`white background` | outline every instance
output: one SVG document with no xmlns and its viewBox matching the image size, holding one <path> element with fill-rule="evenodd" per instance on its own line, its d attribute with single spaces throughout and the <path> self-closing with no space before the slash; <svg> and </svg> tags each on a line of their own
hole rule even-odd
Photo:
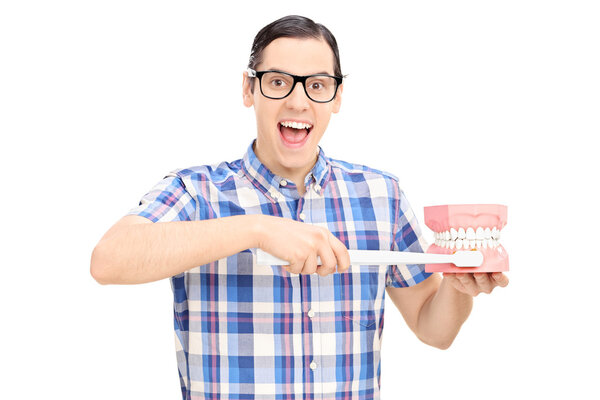
<svg viewBox="0 0 600 400">
<path fill-rule="evenodd" d="M 509 205 L 508 224 L 501 239 L 511 258 L 510 286 L 476 298 L 472 314 L 451 348 L 447 352 L 428 347 L 415 338 L 391 303 L 387 303 L 382 358 L 382 399 L 563 398 L 598 398 L 598 310 L 598 216 L 595 208 L 599 166 L 596 139 L 600 131 L 600 14 L 596 1 L 492 1 L 346 2 L 266 2 L 222 3 L 135 1 L 7 1 L 0 4 L 0 94 L 2 249 L 0 360 L 3 371 L 0 398 L 180 399 L 172 329 L 172 298 L 168 280 L 140 286 L 100 286 L 89 275 L 90 252 L 106 230 L 140 200 L 141 196 L 172 169 L 239 159 L 255 135 L 254 112 L 242 106 L 241 81 L 254 35 L 264 25 L 286 14 L 302 14 L 327 25 L 337 37 L 346 80 L 341 112 L 333 117 L 321 144 L 328 156 L 387 170 L 397 175 L 421 223 L 424 206 L 453 203 L 499 203 Z M 423 225 L 429 241 L 432 233 Z"/>
</svg>

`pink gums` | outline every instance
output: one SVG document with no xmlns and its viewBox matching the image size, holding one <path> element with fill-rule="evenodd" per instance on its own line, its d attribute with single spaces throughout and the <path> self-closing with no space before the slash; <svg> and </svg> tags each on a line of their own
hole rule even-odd
<svg viewBox="0 0 600 400">
<path fill-rule="evenodd" d="M 495 226 L 499 231 L 506 225 L 507 217 L 507 207 L 503 205 L 485 204 L 463 204 L 459 205 L 447 205 L 424 207 L 425 224 L 435 232 L 443 232 L 453 228 L 457 230 L 461 227 L 465 230 L 470 227 L 475 230 L 479 227 L 491 229 Z M 484 257 L 482 265 L 478 267 L 457 267 L 453 264 L 425 264 L 426 272 L 441 272 L 462 273 L 485 272 L 500 272 L 509 270 L 508 255 L 502 244 L 494 248 L 480 248 L 472 251 L 481 251 Z M 440 254 L 453 254 L 456 250 L 446 248 L 433 244 L 427 249 L 427 253 Z"/>
</svg>

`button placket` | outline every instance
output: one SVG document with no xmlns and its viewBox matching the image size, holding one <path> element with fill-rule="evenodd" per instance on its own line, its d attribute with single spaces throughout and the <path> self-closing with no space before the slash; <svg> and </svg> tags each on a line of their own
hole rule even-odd
<svg viewBox="0 0 600 400">
<path fill-rule="evenodd" d="M 300 210 L 304 209 L 307 201 L 310 201 L 311 197 L 310 185 L 309 187 L 308 185 L 304 198 L 300 198 L 299 206 L 299 210 Z M 301 221 L 306 222 L 306 214 L 302 211 L 298 214 L 298 219 Z"/>
<path fill-rule="evenodd" d="M 269 189 L 269 193 L 274 200 L 278 201 L 282 201 L 284 198 L 284 196 L 274 188 Z"/>
<path fill-rule="evenodd" d="M 310 319 L 312 346 L 312 353 L 311 362 L 309 366 L 311 370 L 314 373 L 313 378 L 316 386 L 321 387 L 323 376 L 320 368 L 319 368 L 323 358 L 321 328 L 322 330 L 320 318 L 314 318 L 318 315 L 320 307 L 320 293 L 321 277 L 316 274 L 310 274 L 311 300 L 307 314 Z"/>
</svg>

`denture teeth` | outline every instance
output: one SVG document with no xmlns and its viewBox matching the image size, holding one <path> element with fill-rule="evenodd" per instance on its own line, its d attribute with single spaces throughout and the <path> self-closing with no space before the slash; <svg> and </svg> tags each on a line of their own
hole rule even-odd
<svg viewBox="0 0 600 400">
<path fill-rule="evenodd" d="M 449 234 L 450 232 L 451 240 L 455 241 L 458 237 L 458 234 L 456 230 L 457 229 L 451 228 Z"/>
<path fill-rule="evenodd" d="M 444 248 L 453 250 L 486 249 L 496 249 L 499 245 L 498 239 L 499 241 L 501 231 L 497 227 L 487 228 L 479 227 L 475 228 L 469 227 L 465 230 L 462 226 L 457 229 L 453 228 L 449 228 L 449 230 L 434 232 L 435 245 Z"/>
<path fill-rule="evenodd" d="M 476 236 L 475 237 L 475 232 L 473 228 L 472 227 L 468 227 L 466 231 L 466 238 L 469 240 L 474 240 Z"/>
<path fill-rule="evenodd" d="M 494 226 L 491 232 L 491 236 L 493 240 L 494 238 L 496 241 L 499 237 L 499 232 L 497 228 L 495 227 Z"/>
<path fill-rule="evenodd" d="M 478 227 L 476 231 L 476 237 L 479 241 L 480 240 L 484 239 L 484 231 L 482 227 Z"/>
</svg>

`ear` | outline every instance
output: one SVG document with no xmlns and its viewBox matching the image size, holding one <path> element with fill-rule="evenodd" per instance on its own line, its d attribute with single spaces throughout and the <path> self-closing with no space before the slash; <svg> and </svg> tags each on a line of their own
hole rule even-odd
<svg viewBox="0 0 600 400">
<path fill-rule="evenodd" d="M 334 113 L 338 113 L 340 109 L 341 105 L 342 98 L 343 84 L 342 82 L 338 87 L 335 99 L 333 101 L 333 105 L 332 112 Z"/>
<path fill-rule="evenodd" d="M 254 99 L 253 94 L 250 89 L 250 81 L 254 78 L 249 78 L 246 70 L 245 72 L 243 72 L 242 92 L 243 98 L 243 103 L 246 107 L 250 107 L 253 105 L 253 101 Z"/>
</svg>

